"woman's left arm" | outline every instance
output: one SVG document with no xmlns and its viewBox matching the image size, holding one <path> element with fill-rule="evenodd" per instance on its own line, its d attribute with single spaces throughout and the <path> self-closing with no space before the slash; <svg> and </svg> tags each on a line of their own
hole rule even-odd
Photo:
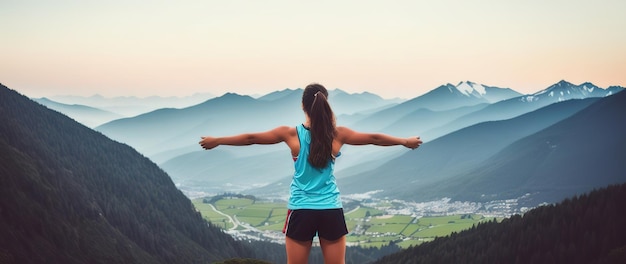
<svg viewBox="0 0 626 264">
<path fill-rule="evenodd" d="M 401 138 L 385 134 L 379 133 L 365 133 L 357 132 L 346 127 L 337 127 L 338 136 L 338 140 L 343 144 L 354 145 L 366 145 L 371 144 L 381 146 L 389 146 L 400 145 L 404 146 L 408 148 L 415 149 L 419 147 L 423 143 L 420 137 Z"/>
</svg>

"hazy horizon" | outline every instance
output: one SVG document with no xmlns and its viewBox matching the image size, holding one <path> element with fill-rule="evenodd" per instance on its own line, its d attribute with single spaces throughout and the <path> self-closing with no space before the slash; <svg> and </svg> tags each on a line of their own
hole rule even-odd
<svg viewBox="0 0 626 264">
<path fill-rule="evenodd" d="M 201 92 L 184 95 L 176 95 L 162 96 L 157 94 L 144 96 L 126 95 L 116 95 L 108 96 L 97 93 L 89 95 L 63 94 L 58 94 L 46 96 L 32 96 L 25 94 L 27 96 L 33 98 L 47 98 L 76 97 L 88 98 L 93 97 L 100 97 L 109 99 L 116 98 L 126 98 L 133 97 L 143 99 L 152 97 L 169 98 L 167 97 L 180 98 L 188 98 L 206 95 L 210 96 L 212 98 L 220 97 L 228 93 L 232 93 L 245 96 L 249 96 L 254 98 L 258 98 L 272 93 L 284 91 L 288 89 L 291 90 L 304 89 L 304 87 L 297 87 L 293 88 L 286 88 L 273 90 L 263 93 L 242 93 L 234 91 L 228 91 L 217 94 L 209 92 Z M 424 91 L 424 93 L 409 98 L 401 97 L 385 97 L 370 91 L 364 91 L 350 92 L 340 88 L 341 87 L 333 88 L 327 88 L 331 91 L 336 90 L 341 90 L 350 94 L 357 94 L 368 93 L 376 95 L 388 100 L 398 99 L 403 100 L 409 100 L 418 97 L 439 87 L 434 87 L 430 90 Z M 547 86 L 531 92 L 522 94 L 533 94 L 545 89 L 561 81 L 561 79 Z M 574 85 L 580 85 L 583 83 L 571 83 Z M 610 86 L 604 87 L 598 86 L 601 88 L 606 89 Z M 459 83 L 449 83 L 456 86 Z M 497 87 L 500 88 L 509 88 L 507 87 Z M 568 81 L 567 79 L 562 81 Z M 475 82 L 477 84 L 481 84 L 476 82 Z"/>
<path fill-rule="evenodd" d="M 363 1 L 202 1 L 169 2 L 117 1 L 4 1 L 0 3 L 0 32 L 4 37 L 0 57 L 0 83 L 31 97 L 66 95 L 90 96 L 96 94 L 106 97 L 129 96 L 174 96 L 183 97 L 198 93 L 210 93 L 218 96 L 228 92 L 250 95 L 266 94 L 273 91 L 300 88 L 317 81 L 330 89 L 338 88 L 350 93 L 370 92 L 385 98 L 414 98 L 444 84 L 470 81 L 486 85 L 513 89 L 524 94 L 534 93 L 562 80 L 577 84 L 589 82 L 604 88 L 614 85 L 626 86 L 626 32 L 625 1 L 611 0 L 596 2 L 577 0 L 505 2 L 484 0 L 402 1 L 371 2 Z"/>
</svg>

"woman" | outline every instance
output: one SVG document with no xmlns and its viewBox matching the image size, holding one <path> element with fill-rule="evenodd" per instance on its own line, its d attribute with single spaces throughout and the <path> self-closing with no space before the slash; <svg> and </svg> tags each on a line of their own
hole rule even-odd
<svg viewBox="0 0 626 264">
<path fill-rule="evenodd" d="M 257 144 L 273 144 L 285 142 L 291 151 L 295 164 L 295 172 L 290 188 L 290 196 L 288 204 L 288 214 L 285 224 L 287 263 L 307 263 L 314 235 L 318 235 L 325 263 L 344 263 L 346 243 L 345 236 L 348 232 L 345 221 L 341 201 L 333 172 L 335 159 L 340 156 L 340 149 L 344 144 L 355 145 L 365 145 L 370 144 L 382 146 L 402 145 L 412 149 L 419 147 L 422 142 L 419 137 L 401 138 L 383 134 L 360 133 L 345 127 L 336 127 L 334 114 L 327 100 L 328 94 L 326 88 L 319 84 L 313 83 L 305 88 L 302 98 L 302 105 L 305 115 L 305 122 L 295 127 L 282 126 L 266 132 L 242 134 L 228 137 L 203 137 L 199 143 L 206 150 L 222 145 L 239 146 Z"/>
</svg>

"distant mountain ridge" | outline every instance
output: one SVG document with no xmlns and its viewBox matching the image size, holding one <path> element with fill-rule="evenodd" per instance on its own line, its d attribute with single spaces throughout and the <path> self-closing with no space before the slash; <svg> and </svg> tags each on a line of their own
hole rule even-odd
<svg viewBox="0 0 626 264">
<path fill-rule="evenodd" d="M 524 95 L 496 102 L 488 105 L 482 109 L 460 116 L 444 125 L 430 129 L 422 134 L 427 138 L 436 138 L 455 131 L 459 129 L 483 122 L 509 119 L 541 108 L 562 101 L 574 99 L 595 98 L 604 97 L 618 92 L 624 90 L 624 87 L 615 86 L 605 89 L 600 88 L 590 83 L 584 83 L 580 85 L 575 85 L 565 81 L 561 81 L 543 90 L 530 95 Z"/>
<path fill-rule="evenodd" d="M 384 99 L 377 95 L 368 92 L 358 93 L 353 93 L 351 94 L 340 89 L 329 89 L 329 101 L 333 107 L 333 112 L 337 115 L 352 114 L 364 111 L 371 110 L 386 106 L 394 105 L 404 101 L 399 99 Z M 284 99 L 288 96 L 293 99 L 300 99 L 303 91 L 302 87 L 297 89 L 288 89 L 272 92 L 258 98 L 258 100 L 267 101 L 275 101 Z"/>
<path fill-rule="evenodd" d="M 124 117 L 119 114 L 104 110 L 88 106 L 75 104 L 70 105 L 56 102 L 46 98 L 33 99 L 33 100 L 51 109 L 55 110 L 73 118 L 77 121 L 89 127 L 95 127 L 111 121 L 117 119 Z"/>
<path fill-rule="evenodd" d="M 615 86 L 611 86 L 606 89 L 601 88 L 591 83 L 586 82 L 579 85 L 575 85 L 564 80 L 562 80 L 545 89 L 530 95 L 524 96 L 520 98 L 521 101 L 532 102 L 543 100 L 554 100 L 561 101 L 573 99 L 580 99 L 592 97 L 603 97 L 611 95 L 624 89 L 623 87 Z"/>
<path fill-rule="evenodd" d="M 249 96 L 232 93 L 228 93 L 196 105 L 180 109 L 161 109 L 134 117 L 115 120 L 95 128 L 112 138 L 131 145 L 146 155 L 151 156 L 173 149 L 187 147 L 191 150 L 197 150 L 197 141 L 200 136 L 208 134 L 223 135 L 248 131 L 263 131 L 282 125 L 296 125 L 302 122 L 304 115 L 301 110 L 301 90 L 286 90 L 278 91 L 256 99 Z M 383 105 L 387 105 L 389 102 L 379 97 L 372 99 L 367 95 L 357 95 L 342 99 L 339 95 L 336 99 L 331 98 L 328 100 L 342 100 L 343 105 L 350 105 L 356 109 L 369 109 Z M 337 114 L 341 114 L 342 109 L 333 109 Z M 338 95 L 346 92 L 337 90 Z"/>
<path fill-rule="evenodd" d="M 89 106 L 118 114 L 125 117 L 129 117 L 134 116 L 158 109 L 165 108 L 180 108 L 198 104 L 202 102 L 215 97 L 215 95 L 208 93 L 200 93 L 189 96 L 183 97 L 177 97 L 173 96 L 167 97 L 156 96 L 142 97 L 130 96 L 106 97 L 99 95 L 95 95 L 87 97 L 79 96 L 54 96 L 48 97 L 48 99 L 59 103 L 73 105 L 73 104 Z"/>
<path fill-rule="evenodd" d="M 448 84 L 440 86 L 423 95 L 417 97 L 406 101 L 394 106 L 379 111 L 350 124 L 354 129 L 369 131 L 377 131 L 396 134 L 400 131 L 412 131 L 417 134 L 422 134 L 428 130 L 436 128 L 464 115 L 475 111 L 492 103 L 521 96 L 521 94 L 509 88 L 502 88 L 492 87 L 467 81 L 461 82 L 456 85 Z"/>
<path fill-rule="evenodd" d="M 464 106 L 468 106 L 486 103 L 492 103 L 507 99 L 513 98 L 521 95 L 521 94 L 509 88 L 500 88 L 478 84 L 470 81 L 466 81 L 453 85 L 449 83 L 438 87 L 425 94 L 405 102 L 407 104 L 418 105 L 422 108 L 426 108 L 435 111 L 448 110 Z"/>
<path fill-rule="evenodd" d="M 487 86 L 482 84 L 478 84 L 470 81 L 466 81 L 458 83 L 455 87 L 457 90 L 466 95 L 475 97 L 480 98 L 484 98 L 488 103 L 493 103 L 514 97 L 522 95 L 510 88 L 502 88 L 491 86 Z"/>
</svg>

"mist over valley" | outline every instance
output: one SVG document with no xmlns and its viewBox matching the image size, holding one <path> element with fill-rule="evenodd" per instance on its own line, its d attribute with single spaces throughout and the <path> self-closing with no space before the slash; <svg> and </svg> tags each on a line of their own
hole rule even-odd
<svg viewBox="0 0 626 264">
<path fill-rule="evenodd" d="M 624 88 L 615 86 L 604 89 L 589 83 L 576 85 L 563 80 L 533 94 L 523 95 L 509 88 L 498 88 L 468 81 L 440 86 L 425 94 L 408 100 L 384 99 L 372 93 L 350 94 L 338 89 L 330 90 L 329 100 L 337 117 L 337 123 L 363 132 L 382 132 L 404 137 L 421 136 L 425 143 L 416 152 L 399 147 L 345 146 L 336 162 L 336 175 L 340 189 L 345 196 L 374 192 L 373 198 L 387 198 L 418 202 L 450 198 L 456 201 L 486 202 L 524 197 L 517 207 L 534 207 L 540 204 L 557 202 L 566 197 L 624 180 L 620 173 L 624 169 L 619 163 L 610 161 L 625 154 L 622 150 L 610 146 L 625 146 L 618 137 L 596 136 L 603 140 L 600 146 L 574 149 L 567 152 L 567 160 L 582 160 L 586 157 L 602 157 L 605 163 L 600 162 L 590 170 L 572 170 L 575 164 L 558 159 L 548 168 L 533 157 L 546 157 L 545 149 L 537 148 L 528 156 L 520 156 L 520 141 L 549 146 L 554 145 L 540 133 L 585 133 L 583 128 L 593 127 L 595 133 L 616 133 L 620 127 L 615 127 L 616 121 L 624 118 L 619 111 L 595 114 L 606 116 L 592 121 L 574 117 L 592 105 L 602 104 Z M 196 104 L 188 100 L 186 106 L 180 98 L 169 98 L 172 106 L 110 121 L 93 128 L 113 139 L 131 146 L 155 162 L 168 173 L 177 186 L 191 198 L 227 192 L 248 193 L 263 197 L 286 197 L 293 166 L 285 145 L 233 147 L 225 146 L 206 152 L 196 145 L 202 135 L 220 136 L 268 130 L 281 125 L 296 125 L 304 119 L 300 106 L 302 89 L 286 89 L 255 97 L 230 93 L 208 99 Z M 566 129 L 553 128 L 563 122 L 572 128 Z M 65 109 L 69 116 L 78 115 L 79 111 Z M 525 165 L 507 167 L 506 162 Z M 534 182 L 539 176 L 550 181 Z M 76 97 L 75 101 L 86 103 L 90 101 Z M 589 177 L 592 172 L 606 177 Z M 571 178 L 584 179 L 574 183 Z M 106 99 L 99 97 L 101 106 Z M 161 99 L 163 105 L 169 100 Z"/>
</svg>

